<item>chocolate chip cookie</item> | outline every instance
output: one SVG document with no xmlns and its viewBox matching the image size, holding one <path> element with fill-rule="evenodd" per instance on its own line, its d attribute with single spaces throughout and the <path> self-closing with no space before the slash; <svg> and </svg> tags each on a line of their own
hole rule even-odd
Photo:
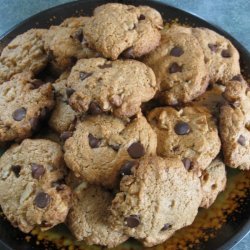
<svg viewBox="0 0 250 250">
<path fill-rule="evenodd" d="M 204 60 L 204 55 L 202 49 L 197 40 L 193 35 L 175 31 L 174 27 L 167 30 L 162 30 L 162 37 L 160 46 L 144 58 L 143 62 L 152 68 L 155 73 L 157 82 L 160 87 L 159 99 L 160 97 L 162 104 L 173 105 L 189 102 L 203 93 L 206 89 L 208 85 L 208 81 L 207 72 Z"/>
<path fill-rule="evenodd" d="M 194 173 L 186 171 L 182 162 L 176 158 L 168 159 L 163 159 L 154 155 L 153 157 L 146 157 L 138 161 L 138 164 L 130 169 L 123 177 L 120 184 L 120 190 L 112 202 L 110 221 L 114 229 L 118 230 L 122 230 L 128 235 L 141 241 L 145 246 L 150 247 L 163 242 L 169 238 L 177 230 L 192 223 L 197 213 L 201 200 L 201 193 L 200 180 Z"/>
<path fill-rule="evenodd" d="M 176 157 L 181 160 L 182 160 L 184 165 L 187 170 L 199 170 L 206 169 L 211 162 L 216 156 L 219 153 L 221 144 L 218 134 L 217 128 L 212 116 L 205 107 L 198 106 L 194 107 L 185 107 L 179 110 L 177 110 L 171 107 L 157 108 L 150 112 L 148 116 L 148 120 L 158 136 L 157 153 L 163 157 Z"/>
<path fill-rule="evenodd" d="M 224 190 L 226 185 L 226 173 L 225 164 L 220 159 L 216 159 L 212 161 L 212 162 L 203 172 L 201 178 L 200 176 L 201 181 L 202 195 L 201 207 L 207 208 L 211 206 L 217 198 L 218 194 Z"/>
<path fill-rule="evenodd" d="M 19 145 L 16 144 L 6 151 L 0 159 L 0 204 L 4 213 L 13 226 L 18 228 L 22 231 L 27 233 L 31 231 L 35 226 L 39 225 L 42 230 L 46 230 L 60 223 L 64 222 L 68 212 L 70 203 L 70 197 L 71 193 L 70 188 L 62 183 L 66 169 L 64 166 L 62 148 L 57 144 L 48 140 L 34 140 L 26 139 Z"/>
<path fill-rule="evenodd" d="M 36 131 L 39 127 L 40 122 L 45 118 L 48 113 L 53 107 L 54 104 L 52 87 L 51 84 L 44 84 L 41 80 L 31 79 L 29 74 L 24 73 L 15 76 L 12 80 L 3 83 L 0 87 L 0 141 L 2 142 L 16 140 L 20 140 L 31 135 L 33 131 Z"/>
<path fill-rule="evenodd" d="M 109 3 L 98 7 L 94 11 L 94 16 L 87 20 L 83 30 L 85 38 L 91 47 L 95 49 L 105 57 L 114 60 L 118 58 L 122 54 L 126 57 L 132 58 L 139 57 L 151 51 L 159 45 L 161 35 L 159 30 L 162 28 L 163 22 L 160 13 L 150 7 L 144 6 L 135 7 L 135 6 L 116 3 Z"/>
<path fill-rule="evenodd" d="M 67 224 L 73 234 L 77 240 L 84 240 L 87 244 L 91 245 L 95 244 L 110 247 L 108 248 L 114 247 L 120 244 L 128 239 L 128 236 L 126 236 L 121 232 L 113 230 L 110 226 L 107 219 L 110 213 L 108 209 L 111 204 L 113 197 L 111 193 L 102 189 L 101 187 L 97 186 L 89 185 L 85 182 L 83 182 L 74 190 L 73 197 L 72 207 L 69 212 L 67 219 Z"/>
<path fill-rule="evenodd" d="M 151 100 L 156 92 L 157 88 L 155 76 L 152 70 L 144 64 L 138 61 L 132 60 L 121 60 L 111 61 L 101 58 L 93 58 L 91 59 L 80 59 L 74 67 L 73 67 L 67 82 L 67 85 L 73 92 L 69 100 L 70 104 L 76 112 L 81 113 L 99 114 L 103 112 L 110 112 L 119 117 L 130 117 L 140 112 L 140 107 L 142 103 Z"/>
<path fill-rule="evenodd" d="M 18 36 L 9 43 L 3 50 L 0 57 L 0 84 L 10 79 L 14 75 L 26 71 L 31 72 L 35 74 L 39 73 L 46 65 L 48 60 L 48 57 L 44 49 L 44 43 L 42 37 L 47 31 L 44 29 L 32 29 Z"/>
<path fill-rule="evenodd" d="M 81 177 L 89 183 L 100 184 L 109 187 L 114 187 L 119 179 L 127 170 L 136 164 L 136 160 L 146 155 L 155 154 L 157 141 L 155 133 L 147 122 L 144 117 L 135 118 L 131 123 L 127 124 L 123 121 L 117 118 L 110 116 L 103 115 L 99 116 L 92 116 L 88 117 L 82 122 L 78 123 L 72 137 L 66 140 L 64 147 L 65 153 L 64 157 L 68 167 L 74 172 L 76 176 Z"/>
</svg>

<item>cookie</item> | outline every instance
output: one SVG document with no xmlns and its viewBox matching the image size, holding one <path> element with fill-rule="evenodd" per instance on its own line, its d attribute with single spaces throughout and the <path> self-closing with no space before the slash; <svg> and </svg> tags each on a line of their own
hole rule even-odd
<svg viewBox="0 0 250 250">
<path fill-rule="evenodd" d="M 139 57 L 155 49 L 159 44 L 161 35 L 159 30 L 162 28 L 163 22 L 160 13 L 150 7 L 144 6 L 135 7 L 135 6 L 116 3 L 110 3 L 97 7 L 94 11 L 94 16 L 87 20 L 83 30 L 85 39 L 91 47 L 95 49 L 105 57 L 110 59 L 115 60 L 122 54 L 126 57 L 132 58 Z"/>
<path fill-rule="evenodd" d="M 94 184 L 100 184 L 107 187 L 114 187 L 124 171 L 135 164 L 135 159 L 139 159 L 145 155 L 155 154 L 157 145 L 156 136 L 144 117 L 135 118 L 131 123 L 127 124 L 120 119 L 105 115 L 87 117 L 83 122 L 78 123 L 72 137 L 67 139 L 64 146 L 65 153 L 64 157 L 68 167 L 74 172 L 77 177 L 81 177 L 88 182 Z"/>
<path fill-rule="evenodd" d="M 204 60 L 204 55 L 202 49 L 197 40 L 193 35 L 186 34 L 182 32 L 175 32 L 173 27 L 168 30 L 162 30 L 162 36 L 161 43 L 159 47 L 144 58 L 142 61 L 152 68 L 156 76 L 157 83 L 159 84 L 160 88 L 159 98 L 163 104 L 172 105 L 189 102 L 205 92 L 208 85 L 208 81 L 207 72 Z"/>
<path fill-rule="evenodd" d="M 218 134 L 217 128 L 212 116 L 205 107 L 195 106 L 197 107 L 185 107 L 179 110 L 177 110 L 171 107 L 157 108 L 150 112 L 148 116 L 148 120 L 155 131 L 158 139 L 157 152 L 161 157 L 176 157 L 181 160 L 182 160 L 187 170 L 202 170 L 206 169 L 213 159 L 216 157 L 220 150 L 221 143 Z"/>
<path fill-rule="evenodd" d="M 202 195 L 201 207 L 206 208 L 210 207 L 213 204 L 217 197 L 220 192 L 224 191 L 226 184 L 226 172 L 225 165 L 220 159 L 216 159 L 212 161 L 212 162 L 203 172 L 201 178 L 200 176 L 201 181 Z"/>
<path fill-rule="evenodd" d="M 37 130 L 41 121 L 45 118 L 48 113 L 54 106 L 53 93 L 51 84 L 43 84 L 43 82 L 35 79 L 31 79 L 29 74 L 24 73 L 15 76 L 12 80 L 3 83 L 0 87 L 0 141 L 2 142 L 6 141 L 19 140 L 31 136 L 32 132 Z"/>
<path fill-rule="evenodd" d="M 67 18 L 58 26 L 72 28 L 77 28 L 84 27 L 84 23 L 90 18 L 86 16 L 81 16 L 79 17 L 73 17 Z"/>
<path fill-rule="evenodd" d="M 120 192 L 116 196 L 112 202 L 110 221 L 115 230 L 123 230 L 125 234 L 141 241 L 147 248 L 161 243 L 171 237 L 175 231 L 192 223 L 197 213 L 201 200 L 201 193 L 200 180 L 194 173 L 186 171 L 182 162 L 176 158 L 168 159 L 163 159 L 154 155 L 153 157 L 146 157 L 138 161 L 137 166 L 133 167 L 122 179 L 120 183 Z"/>
<path fill-rule="evenodd" d="M 244 81 L 242 82 L 236 82 L 232 81 L 231 84 L 227 83 L 227 87 L 224 96 L 228 99 L 228 104 L 221 107 L 220 114 L 220 136 L 222 141 L 222 145 L 224 160 L 227 166 L 234 168 L 238 168 L 244 170 L 250 170 L 250 126 L 249 128 L 250 120 L 250 93 L 247 85 Z"/>
<path fill-rule="evenodd" d="M 71 192 L 68 186 L 61 183 L 66 171 L 64 166 L 62 148 L 57 144 L 48 140 L 25 139 L 20 145 L 16 144 L 11 146 L 2 156 L 0 160 L 0 204 L 4 214 L 14 227 L 18 227 L 22 231 L 26 233 L 30 232 L 35 226 L 40 226 L 42 230 L 46 230 L 60 223 L 64 222 L 69 209 Z"/>
<path fill-rule="evenodd" d="M 99 114 L 103 112 L 110 112 L 119 117 L 130 117 L 140 112 L 140 107 L 142 103 L 151 100 L 156 92 L 157 88 L 155 76 L 152 70 L 142 63 L 134 60 L 121 60 L 111 61 L 101 58 L 93 58 L 91 59 L 80 59 L 74 67 L 73 67 L 67 82 L 67 86 L 75 92 L 70 96 L 69 103 L 77 113 L 84 113 L 88 112 L 92 114 Z"/>
<path fill-rule="evenodd" d="M 69 74 L 65 73 L 67 74 L 63 76 L 57 81 L 53 84 L 54 90 L 55 88 L 56 103 L 49 120 L 49 126 L 55 131 L 60 134 L 61 134 L 66 131 L 71 131 L 74 126 L 76 117 L 76 113 L 71 107 L 68 103 L 68 95 L 71 94 L 67 90 L 66 84 L 67 82 L 67 75 Z"/>
<path fill-rule="evenodd" d="M 34 75 L 38 73 L 47 65 L 48 57 L 44 50 L 44 43 L 41 37 L 46 33 L 46 29 L 32 29 L 20 35 L 19 35 L 8 44 L 3 50 L 0 57 L 0 84 L 10 79 L 14 75 L 25 71 L 32 72 Z"/>
<path fill-rule="evenodd" d="M 113 198 L 112 194 L 98 186 L 89 185 L 85 182 L 82 182 L 74 191 L 73 196 L 72 207 L 69 212 L 67 219 L 67 224 L 72 233 L 76 238 L 78 240 L 83 240 L 89 245 L 100 245 L 110 247 L 108 248 L 114 247 L 120 244 L 129 238 L 122 233 L 118 231 L 114 231 L 110 226 L 107 219 L 110 212 L 108 210 Z"/>
</svg>

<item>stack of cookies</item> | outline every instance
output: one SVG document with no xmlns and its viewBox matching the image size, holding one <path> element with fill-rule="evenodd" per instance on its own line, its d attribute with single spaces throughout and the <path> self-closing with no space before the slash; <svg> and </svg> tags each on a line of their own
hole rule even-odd
<svg viewBox="0 0 250 250">
<path fill-rule="evenodd" d="M 175 25 L 164 27 L 161 14 L 148 6 L 135 6 L 112 3 L 97 7 L 91 17 L 74 17 L 67 19 L 58 26 L 53 26 L 48 29 L 32 29 L 16 37 L 2 52 L 0 58 L 0 144 L 16 142 L 9 147 L 0 159 L 0 206 L 12 225 L 27 233 L 38 225 L 44 231 L 64 221 L 78 241 L 83 240 L 90 244 L 114 247 L 132 237 L 149 247 L 164 242 L 179 229 L 194 222 L 199 207 L 209 208 L 226 184 L 226 166 L 246 170 L 250 170 L 250 117 L 247 113 L 250 108 L 249 86 L 241 75 L 238 52 L 229 40 L 207 28 L 192 28 Z M 48 125 L 61 138 L 56 143 L 47 136 L 39 136 L 37 132 L 48 130 Z"/>
</svg>

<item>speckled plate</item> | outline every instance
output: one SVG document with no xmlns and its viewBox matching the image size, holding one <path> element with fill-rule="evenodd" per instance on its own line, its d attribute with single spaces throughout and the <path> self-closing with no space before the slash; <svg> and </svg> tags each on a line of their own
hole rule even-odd
<svg viewBox="0 0 250 250">
<path fill-rule="evenodd" d="M 209 250 L 220 249 L 229 249 L 240 241 L 247 233 L 250 229 L 250 172 L 243 172 L 227 168 L 228 179 L 227 188 L 217 199 L 215 203 L 208 210 L 204 209 L 200 209 L 199 214 L 192 225 L 179 231 L 170 239 L 166 242 L 150 249 L 157 250 L 198 249 L 205 249 Z M 11 249 L 19 250 L 42 249 L 47 249 L 51 250 L 58 249 L 96 249 L 104 249 L 96 246 L 87 246 L 83 243 L 76 242 L 64 225 L 60 225 L 47 232 L 42 232 L 38 229 L 33 230 L 30 234 L 23 234 L 17 229 L 13 228 L 7 220 L 1 214 L 0 219 L 0 250 Z M 66 18 L 71 16 L 90 15 L 96 6 L 109 2 L 104 0 L 88 0 L 73 2 L 58 6 L 42 12 L 28 19 L 15 27 L 0 38 L 0 49 L 4 47 L 13 38 L 31 28 L 47 28 L 52 25 L 56 25 Z M 196 16 L 162 3 L 156 1 L 138 0 L 131 1 L 117 1 L 122 3 L 138 5 L 142 4 L 151 6 L 157 9 L 162 15 L 165 21 L 170 23 L 175 22 L 193 26 L 203 26 L 214 30 L 230 39 L 239 51 L 241 56 L 242 73 L 248 80 L 250 73 L 250 54 L 242 45 L 225 32 L 220 29 Z M 145 249 L 141 244 L 134 240 L 131 240 L 114 249 L 120 250 L 125 249 L 137 250 Z"/>
</svg>

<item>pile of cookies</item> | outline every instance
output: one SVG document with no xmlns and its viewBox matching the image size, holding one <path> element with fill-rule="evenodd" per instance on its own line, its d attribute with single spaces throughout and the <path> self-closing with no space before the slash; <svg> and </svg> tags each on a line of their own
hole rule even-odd
<svg viewBox="0 0 250 250">
<path fill-rule="evenodd" d="M 38 225 L 44 231 L 64 221 L 78 241 L 83 240 L 90 244 L 114 247 L 132 237 L 149 247 L 163 242 L 173 235 L 175 231 L 192 223 L 200 207 L 209 208 L 226 184 L 226 166 L 246 170 L 250 170 L 250 100 L 248 84 L 241 75 L 238 52 L 229 40 L 209 29 L 184 27 L 178 25 L 164 26 L 160 13 L 147 6 L 135 6 L 112 3 L 97 7 L 91 17 L 76 17 L 68 18 L 58 26 L 53 26 L 48 29 L 32 29 L 16 37 L 2 52 L 0 58 L 0 144 L 16 142 L 7 149 L 0 159 L 0 205 L 4 213 L 13 226 L 27 233 Z M 38 132 L 48 130 L 48 125 L 61 139 L 54 141 L 45 136 L 41 137 Z"/>
</svg>

